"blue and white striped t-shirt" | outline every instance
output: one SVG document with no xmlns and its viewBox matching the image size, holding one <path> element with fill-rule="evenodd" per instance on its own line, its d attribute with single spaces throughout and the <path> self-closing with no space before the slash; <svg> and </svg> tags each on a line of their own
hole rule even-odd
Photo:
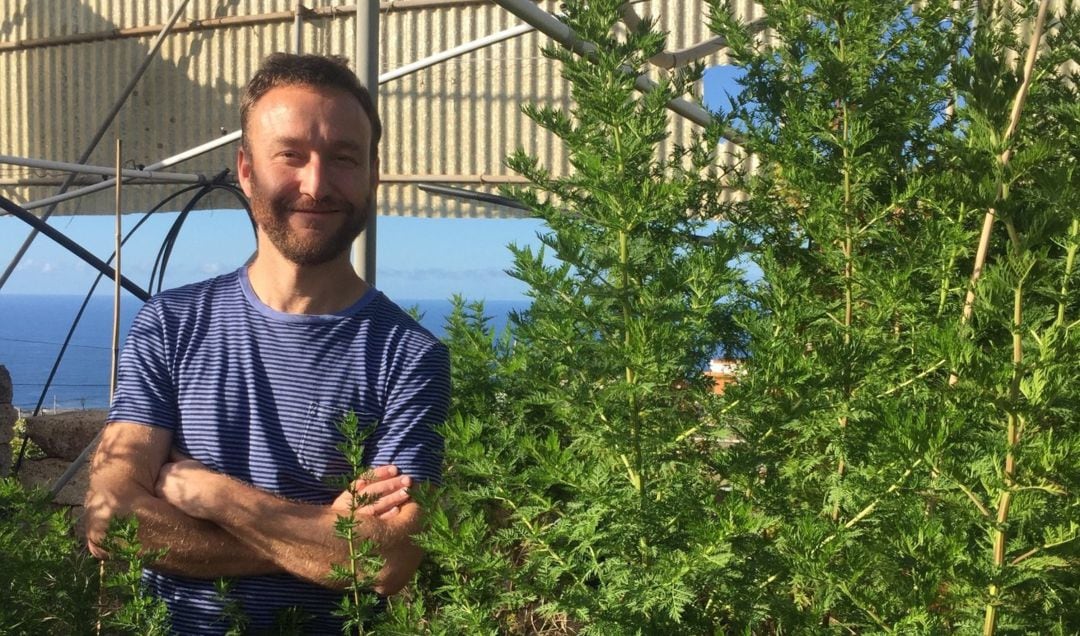
<svg viewBox="0 0 1080 636">
<path fill-rule="evenodd" d="M 281 314 L 262 303 L 251 289 L 245 266 L 236 272 L 159 294 L 142 308 L 130 329 L 119 364 L 118 383 L 109 419 L 172 429 L 176 448 L 213 469 L 284 497 L 315 504 L 329 504 L 341 491 L 331 478 L 348 474 L 349 466 L 336 446 L 343 440 L 336 423 L 351 409 L 363 424 L 376 424 L 365 442 L 365 464 L 372 467 L 391 463 L 416 480 L 439 482 L 444 441 L 434 428 L 446 419 L 450 397 L 449 356 L 445 346 L 381 293 L 372 289 L 352 306 L 334 315 Z M 338 624 L 330 615 L 342 595 L 287 575 L 235 578 L 230 598 L 238 602 L 256 632 L 270 627 L 280 609 L 298 605 L 315 621 L 305 624 L 310 633 L 339 633 Z M 207 634 L 226 631 L 213 582 L 148 572 L 146 576 L 152 590 L 168 604 L 175 633 Z"/>
</svg>

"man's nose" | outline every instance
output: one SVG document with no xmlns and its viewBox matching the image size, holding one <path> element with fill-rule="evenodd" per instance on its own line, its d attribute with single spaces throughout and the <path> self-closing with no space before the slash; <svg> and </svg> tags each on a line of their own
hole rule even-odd
<svg viewBox="0 0 1080 636">
<path fill-rule="evenodd" d="M 329 180 L 325 164 L 318 155 L 313 154 L 302 169 L 300 177 L 300 194 L 308 196 L 317 201 L 327 197 L 330 191 Z"/>
</svg>

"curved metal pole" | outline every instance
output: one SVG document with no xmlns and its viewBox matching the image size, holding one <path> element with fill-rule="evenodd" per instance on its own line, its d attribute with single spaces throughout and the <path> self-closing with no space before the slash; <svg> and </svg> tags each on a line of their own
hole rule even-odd
<svg viewBox="0 0 1080 636">
<path fill-rule="evenodd" d="M 177 7 L 151 45 L 150 49 L 137 70 L 106 117 L 77 162 L 81 164 L 85 163 L 103 137 L 150 64 L 156 56 L 166 36 L 182 14 L 189 0 L 180 0 Z M 1 290 L 38 234 L 36 227 L 30 233 L 20 247 L 7 268 L 0 277 L 0 290 Z M 72 172 L 58 190 L 62 194 L 74 183 L 76 175 Z M 48 219 L 57 208 L 54 204 L 40 217 L 43 221 Z"/>
</svg>

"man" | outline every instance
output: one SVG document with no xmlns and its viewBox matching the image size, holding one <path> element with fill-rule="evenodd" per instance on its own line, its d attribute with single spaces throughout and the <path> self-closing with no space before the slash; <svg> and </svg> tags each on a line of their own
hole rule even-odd
<svg viewBox="0 0 1080 636">
<path fill-rule="evenodd" d="M 374 542 L 386 565 L 373 575 L 377 594 L 394 594 L 413 576 L 422 555 L 409 536 L 419 528 L 421 512 L 408 489 L 440 478 L 442 440 L 433 428 L 445 419 L 449 400 L 449 365 L 446 347 L 353 272 L 347 250 L 373 211 L 378 180 L 377 147 L 382 128 L 369 95 L 339 58 L 271 54 L 246 87 L 241 106 L 242 142 L 237 161 L 239 182 L 250 200 L 258 237 L 256 257 L 236 272 L 160 294 L 143 308 L 131 328 L 120 363 L 117 393 L 93 465 L 87 501 L 88 543 L 98 557 L 110 518 L 135 514 L 143 547 L 169 550 L 143 577 L 153 593 L 167 602 L 175 633 L 218 634 L 227 629 L 213 584 L 222 576 L 232 580 L 231 598 L 248 617 L 250 631 L 268 630 L 281 610 L 298 605 L 312 634 L 341 631 L 331 614 L 341 597 L 340 584 L 330 580 L 331 566 L 348 562 L 348 545 L 334 534 L 337 517 L 348 514 L 349 494 L 326 482 L 349 472 L 336 424 L 351 410 L 371 429 L 365 441 L 365 463 L 376 468 L 354 484 L 369 503 L 356 513 L 358 533 Z"/>
</svg>

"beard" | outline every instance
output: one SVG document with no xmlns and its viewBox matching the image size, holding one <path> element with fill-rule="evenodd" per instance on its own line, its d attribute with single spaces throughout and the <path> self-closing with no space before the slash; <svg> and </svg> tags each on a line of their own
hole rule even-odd
<svg viewBox="0 0 1080 636">
<path fill-rule="evenodd" d="M 369 215 L 373 213 L 374 201 L 373 193 L 369 192 L 359 207 L 345 200 L 333 198 L 317 201 L 306 195 L 294 198 L 283 194 L 274 196 L 263 191 L 252 172 L 250 201 L 253 219 L 256 225 L 264 231 L 271 242 L 287 260 L 302 266 L 320 265 L 332 261 L 346 251 L 364 228 Z M 335 214 L 343 215 L 343 222 L 336 232 L 328 236 L 301 236 L 289 226 L 289 216 L 293 210 L 332 210 L 336 210 Z"/>
</svg>

